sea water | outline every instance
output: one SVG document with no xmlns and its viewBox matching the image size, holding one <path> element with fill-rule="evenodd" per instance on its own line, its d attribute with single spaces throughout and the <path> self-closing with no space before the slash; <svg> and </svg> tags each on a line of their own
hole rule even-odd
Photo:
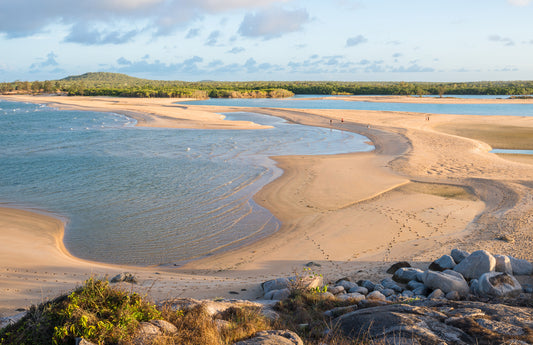
<svg viewBox="0 0 533 345">
<path fill-rule="evenodd" d="M 103 262 L 136 265 L 171 265 L 236 247 L 261 238 L 278 230 L 280 224 L 269 211 L 254 203 L 252 196 L 263 186 L 282 174 L 268 157 L 278 155 L 305 154 L 329 154 L 372 150 L 365 137 L 356 134 L 328 129 L 289 124 L 279 118 L 247 113 L 228 113 L 228 120 L 248 120 L 275 127 L 261 130 L 208 130 L 162 129 L 135 127 L 135 121 L 120 114 L 58 110 L 42 105 L 0 101 L 0 205 L 43 210 L 67 219 L 64 243 L 72 254 L 81 258 Z"/>
</svg>

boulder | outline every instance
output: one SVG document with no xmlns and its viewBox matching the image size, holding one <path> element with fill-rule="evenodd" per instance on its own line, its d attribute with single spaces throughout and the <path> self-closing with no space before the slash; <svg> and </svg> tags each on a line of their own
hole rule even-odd
<svg viewBox="0 0 533 345">
<path fill-rule="evenodd" d="M 128 272 L 124 272 L 119 274 L 118 274 L 111 279 L 110 282 L 111 283 L 115 283 L 126 282 L 130 283 L 135 284 L 138 282 L 136 277 L 132 274 Z"/>
<path fill-rule="evenodd" d="M 458 249 L 454 249 L 451 251 L 451 255 L 454 260 L 456 264 L 458 264 L 464 259 L 470 255 L 470 253 L 466 251 Z"/>
<path fill-rule="evenodd" d="M 519 282 L 513 276 L 506 273 L 496 272 L 491 272 L 483 274 L 479 279 L 478 286 L 478 291 L 481 296 L 486 297 L 513 297 L 517 296 L 522 292 L 522 288 Z"/>
<path fill-rule="evenodd" d="M 515 258 L 511 256 L 509 256 L 509 258 L 511 262 L 512 270 L 514 275 L 532 275 L 533 273 L 533 267 L 532 263 L 526 260 L 520 259 Z"/>
<path fill-rule="evenodd" d="M 459 300 L 461 299 L 461 295 L 456 291 L 450 291 L 445 295 L 446 299 L 451 300 L 455 300 L 453 301 Z"/>
<path fill-rule="evenodd" d="M 392 296 L 395 295 L 395 291 L 391 289 L 385 289 L 380 292 L 386 297 Z"/>
<path fill-rule="evenodd" d="M 412 280 L 416 280 L 419 273 L 425 272 L 421 270 L 416 268 L 399 268 L 394 274 L 392 279 L 397 282 L 402 283 L 407 283 Z"/>
<path fill-rule="evenodd" d="M 443 271 L 447 269 L 453 269 L 456 265 L 456 264 L 453 258 L 449 255 L 443 255 L 438 259 L 432 262 L 429 267 L 429 270 L 438 271 Z"/>
<path fill-rule="evenodd" d="M 291 331 L 287 330 L 271 330 L 258 332 L 253 336 L 255 337 L 246 340 L 240 341 L 233 345 L 302 345 L 304 344 L 300 337 L 295 333 Z"/>
<path fill-rule="evenodd" d="M 495 272 L 502 272 L 507 273 L 512 275 L 513 273 L 511 262 L 508 256 L 500 255 L 493 255 L 496 260 Z"/>
<path fill-rule="evenodd" d="M 414 290 L 421 287 L 425 287 L 424 283 L 418 282 L 420 281 L 412 280 L 408 282 L 406 286 L 408 290 Z"/>
<path fill-rule="evenodd" d="M 484 250 L 479 250 L 474 252 L 455 266 L 454 271 L 462 274 L 464 278 L 469 279 L 478 279 L 481 275 L 485 273 L 494 271 L 496 264 L 496 259 L 488 252 Z"/>
<path fill-rule="evenodd" d="M 447 270 L 442 272 L 431 271 L 427 271 L 424 276 L 424 283 L 428 288 L 433 289 L 439 289 L 446 293 L 453 291 L 457 291 L 461 297 L 467 296 L 469 292 L 469 288 L 468 284 L 461 274 L 451 270 Z"/>
<path fill-rule="evenodd" d="M 409 263 L 405 261 L 400 261 L 402 262 L 398 262 L 392 265 L 387 269 L 386 273 L 390 274 L 394 274 L 399 268 L 407 267 L 411 267 L 410 263 Z"/>
</svg>

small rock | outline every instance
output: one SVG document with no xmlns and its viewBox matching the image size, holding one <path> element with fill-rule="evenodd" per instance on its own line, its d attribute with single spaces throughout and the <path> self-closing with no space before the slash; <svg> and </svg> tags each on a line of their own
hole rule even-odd
<svg viewBox="0 0 533 345">
<path fill-rule="evenodd" d="M 325 299 L 335 298 L 335 295 L 332 293 L 328 291 L 324 292 L 322 292 L 321 291 L 320 296 Z"/>
<path fill-rule="evenodd" d="M 476 279 L 472 279 L 470 282 L 470 293 L 474 295 L 479 295 L 479 281 Z"/>
<path fill-rule="evenodd" d="M 367 288 L 361 286 L 357 286 L 352 288 L 347 292 L 352 293 L 359 293 L 363 295 L 367 295 L 369 291 L 368 290 Z"/>
<path fill-rule="evenodd" d="M 511 256 L 509 256 L 510 262 L 511 260 L 512 270 L 514 275 L 532 275 L 533 273 L 533 267 L 532 263 L 526 260 L 518 259 Z"/>
<path fill-rule="evenodd" d="M 356 305 L 352 305 L 344 307 L 337 307 L 327 311 L 322 314 L 327 317 L 334 318 L 344 314 L 358 309 L 358 305 L 354 304 Z"/>
<path fill-rule="evenodd" d="M 404 290 L 399 286 L 390 278 L 386 278 L 381 281 L 381 285 L 386 288 L 389 289 L 391 289 L 398 293 L 399 293 Z"/>
<path fill-rule="evenodd" d="M 478 291 L 481 296 L 502 297 L 506 297 L 508 296 L 513 297 L 517 296 L 522 292 L 522 288 L 519 282 L 512 276 L 506 273 L 494 272 L 490 272 L 482 275 L 479 280 Z"/>
<path fill-rule="evenodd" d="M 399 268 L 410 267 L 411 267 L 410 263 L 409 263 L 405 261 L 400 261 L 402 262 L 398 262 L 392 265 L 387 269 L 386 273 L 390 274 L 394 274 Z"/>
<path fill-rule="evenodd" d="M 414 296 L 415 295 L 413 291 L 407 290 L 405 290 L 401 293 L 401 297 L 402 296 L 406 298 L 413 298 Z"/>
<path fill-rule="evenodd" d="M 470 255 L 470 253 L 466 251 L 458 249 L 454 249 L 451 251 L 451 255 L 454 260 L 456 264 L 458 264 L 464 259 Z"/>
<path fill-rule="evenodd" d="M 380 292 L 385 289 L 383 285 L 381 284 L 375 284 L 374 287 L 373 291 L 380 291 Z"/>
<path fill-rule="evenodd" d="M 496 237 L 496 240 L 498 240 L 510 243 L 514 242 L 514 237 L 510 236 L 512 235 L 505 234 L 501 234 Z"/>
<path fill-rule="evenodd" d="M 445 295 L 443 291 L 439 289 L 436 289 L 430 294 L 428 296 L 429 299 L 437 299 L 445 297 Z"/>
<path fill-rule="evenodd" d="M 457 291 L 451 291 L 447 293 L 446 292 L 445 298 L 449 300 L 459 300 L 461 298 L 461 294 Z"/>
<path fill-rule="evenodd" d="M 75 344 L 78 345 L 97 345 L 85 339 L 81 338 L 76 338 L 75 340 Z"/>
<path fill-rule="evenodd" d="M 372 300 L 385 301 L 386 299 L 385 295 L 382 293 L 378 291 L 372 291 L 365 297 L 369 300 Z"/>
<path fill-rule="evenodd" d="M 523 287 L 523 291 L 526 293 L 533 293 L 533 285 L 529 284 L 524 284 L 522 285 Z"/>
<path fill-rule="evenodd" d="M 513 273 L 511 261 L 508 256 L 500 255 L 493 255 L 496 260 L 495 272 L 502 272 L 507 273 L 512 275 Z"/>
<path fill-rule="evenodd" d="M 366 298 L 364 295 L 357 293 L 349 293 L 345 294 L 338 295 L 335 297 L 339 300 L 348 300 L 358 303 Z"/>
<path fill-rule="evenodd" d="M 414 295 L 419 296 L 424 296 L 424 297 L 428 295 L 429 294 L 431 290 L 429 289 L 424 285 L 421 286 L 417 288 L 412 291 Z"/>
<path fill-rule="evenodd" d="M 419 282 L 415 280 L 412 280 L 408 282 L 406 286 L 408 290 L 414 290 L 418 288 L 426 286 L 424 284 L 424 283 Z"/>
<path fill-rule="evenodd" d="M 395 291 L 391 289 L 384 289 L 380 292 L 385 296 L 388 297 L 394 295 L 395 295 Z"/>
<path fill-rule="evenodd" d="M 462 274 L 464 278 L 469 279 L 478 279 L 481 275 L 485 273 L 494 271 L 496 264 L 496 259 L 488 252 L 484 250 L 479 250 L 474 252 L 469 256 L 460 262 L 453 270 Z"/>
<path fill-rule="evenodd" d="M 421 270 L 416 268 L 399 268 L 394 274 L 392 279 L 397 282 L 402 283 L 407 283 L 412 280 L 416 280 L 419 273 L 425 272 Z"/>
<path fill-rule="evenodd" d="M 373 291 L 375 287 L 375 285 L 372 281 L 368 280 L 362 280 L 357 282 L 358 285 L 364 287 L 369 291 Z"/>
<path fill-rule="evenodd" d="M 177 333 L 178 331 L 177 327 L 171 323 L 165 320 L 152 320 L 149 322 L 157 327 L 158 327 L 163 334 L 167 334 L 172 335 Z"/>
<path fill-rule="evenodd" d="M 328 289 L 328 293 L 329 292 L 334 295 L 345 292 L 345 288 L 341 285 L 336 285 L 338 286 L 334 286 Z"/>
<path fill-rule="evenodd" d="M 321 264 L 316 263 L 311 261 L 311 262 L 306 263 L 305 266 L 308 267 L 321 267 Z"/>
<path fill-rule="evenodd" d="M 265 294 L 273 290 L 278 290 L 282 289 L 289 288 L 291 281 L 287 278 L 278 278 L 276 279 L 270 280 L 262 283 L 261 286 Z"/>
<path fill-rule="evenodd" d="M 443 271 L 447 269 L 452 269 L 457 265 L 451 255 L 443 255 L 438 259 L 432 262 L 429 267 L 429 270 L 438 271 Z"/>
<path fill-rule="evenodd" d="M 111 283 L 128 282 L 134 284 L 138 283 L 136 277 L 132 274 L 127 272 L 123 272 L 113 277 L 110 281 Z"/>
<path fill-rule="evenodd" d="M 358 287 L 358 285 L 356 283 L 345 280 L 339 280 L 341 281 L 337 281 L 335 285 L 343 286 L 346 291 L 349 291 L 351 288 Z"/>
<path fill-rule="evenodd" d="M 285 299 L 289 297 L 291 292 L 290 291 L 288 288 L 283 288 L 285 289 L 273 290 L 270 291 L 264 295 L 264 299 L 269 300 L 281 300 Z"/>
</svg>

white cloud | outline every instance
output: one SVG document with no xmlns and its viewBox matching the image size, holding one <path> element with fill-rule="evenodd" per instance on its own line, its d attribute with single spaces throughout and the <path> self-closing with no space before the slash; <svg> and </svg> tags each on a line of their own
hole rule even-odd
<svg viewBox="0 0 533 345">
<path fill-rule="evenodd" d="M 347 47 L 350 47 L 355 46 L 360 44 L 365 43 L 368 41 L 364 36 L 360 35 L 353 37 L 347 39 L 346 44 Z"/>
<path fill-rule="evenodd" d="M 270 8 L 254 13 L 250 13 L 245 16 L 239 28 L 239 32 L 242 36 L 251 37 L 260 37 L 264 39 L 270 39 L 279 37 L 284 34 L 301 30 L 304 24 L 308 22 L 310 19 L 309 15 L 305 9 L 289 10 L 277 7 Z"/>
<path fill-rule="evenodd" d="M 519 6 L 521 7 L 529 5 L 532 1 L 533 0 L 507 0 L 508 3 L 514 6 Z"/>
</svg>

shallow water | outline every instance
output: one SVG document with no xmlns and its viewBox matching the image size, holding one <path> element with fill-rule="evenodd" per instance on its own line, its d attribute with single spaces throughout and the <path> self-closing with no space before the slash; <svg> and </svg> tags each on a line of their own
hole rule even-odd
<svg viewBox="0 0 533 345">
<path fill-rule="evenodd" d="M 504 149 L 494 149 L 489 152 L 495 153 L 508 154 L 520 154 L 531 155 L 533 154 L 533 150 L 522 150 Z"/>
<path fill-rule="evenodd" d="M 314 97 L 325 97 L 321 95 L 307 96 L 305 97 L 295 97 L 284 99 L 231 99 L 217 98 L 199 101 L 180 102 L 180 104 L 229 106 L 258 107 L 292 108 L 301 109 L 345 109 L 368 110 L 413 112 L 440 114 L 481 115 L 502 115 L 525 116 L 533 116 L 533 104 L 428 104 L 406 103 L 390 103 L 349 101 L 330 99 L 310 100 L 307 98 Z"/>
<path fill-rule="evenodd" d="M 159 129 L 134 127 L 135 121 L 122 115 L 96 112 L 62 111 L 40 105 L 0 101 L 0 204 L 45 210 L 69 219 L 65 236 L 65 246 L 75 256 L 96 261 L 139 265 L 172 264 L 207 255 L 219 250 L 228 249 L 267 235 L 279 229 L 279 222 L 266 210 L 253 202 L 252 197 L 262 186 L 281 174 L 267 156 L 291 154 L 329 154 L 372 150 L 372 146 L 365 143 L 368 139 L 356 134 L 327 129 L 289 124 L 278 118 L 246 113 L 228 114 L 228 119 L 254 121 L 276 127 L 263 130 L 201 130 Z"/>
</svg>

